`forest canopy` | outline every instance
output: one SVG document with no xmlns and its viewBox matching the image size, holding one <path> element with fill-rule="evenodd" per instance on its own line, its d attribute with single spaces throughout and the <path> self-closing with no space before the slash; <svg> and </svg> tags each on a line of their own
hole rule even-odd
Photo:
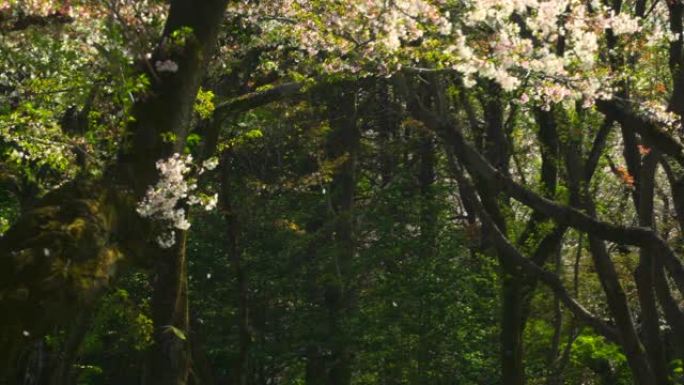
<svg viewBox="0 0 684 385">
<path fill-rule="evenodd" d="M 1 0 L 0 5 L 0 385 L 338 385 L 597 384 L 684 385 L 684 2 L 677 0 Z"/>
</svg>

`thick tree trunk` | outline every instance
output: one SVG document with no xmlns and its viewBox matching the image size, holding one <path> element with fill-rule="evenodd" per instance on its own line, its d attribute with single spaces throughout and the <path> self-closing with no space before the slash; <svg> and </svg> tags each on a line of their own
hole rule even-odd
<svg viewBox="0 0 684 385">
<path fill-rule="evenodd" d="M 56 325 L 64 325 L 71 321 L 81 308 L 91 306 L 107 286 L 123 256 L 119 245 L 109 242 L 110 235 L 121 218 L 117 211 L 120 201 L 104 186 L 76 181 L 47 196 L 33 209 L 24 213 L 17 223 L 0 240 L 0 332 L 0 383 L 15 384 L 18 367 L 17 356 L 26 347 Z"/>
<path fill-rule="evenodd" d="M 153 344 L 149 352 L 149 362 L 147 385 L 186 385 L 188 378 L 190 365 L 188 300 L 186 246 L 186 233 L 179 231 L 177 235 L 178 241 L 171 249 L 159 256 L 154 267 L 153 288 L 151 311 L 154 324 Z"/>
<path fill-rule="evenodd" d="M 419 161 L 418 180 L 420 195 L 420 247 L 421 251 L 420 259 L 429 264 L 436 256 L 436 245 L 438 218 L 435 196 L 433 189 L 436 176 L 435 167 L 435 151 L 433 133 L 418 130 L 417 154 Z M 429 371 L 431 346 L 430 337 L 431 332 L 430 328 L 431 306 L 430 301 L 426 298 L 420 298 L 418 319 L 419 325 L 419 335 L 416 360 L 417 366 L 414 383 L 420 383 L 429 381 Z"/>
<path fill-rule="evenodd" d="M 171 40 L 164 40 L 152 60 L 174 60 L 179 66 L 178 72 L 171 74 L 156 74 L 162 78 L 154 98 L 135 106 L 134 113 L 138 118 L 133 134 L 133 151 L 124 154 L 121 158 L 123 178 L 131 180 L 134 190 L 138 195 L 144 192 L 148 185 L 136 183 L 140 179 L 131 177 L 131 173 L 155 179 L 157 171 L 154 165 L 160 156 L 168 156 L 172 152 L 182 153 L 192 113 L 193 103 L 214 48 L 227 0 L 210 0 L 199 3 L 187 0 L 177 0 L 171 2 L 171 7 L 164 31 L 165 37 L 182 28 L 189 28 L 191 32 L 182 47 L 169 47 Z M 157 245 L 152 246 L 152 251 L 156 258 L 153 267 L 156 274 L 152 299 L 152 317 L 154 325 L 154 342 L 149 355 L 148 384 L 171 385 L 186 385 L 188 378 L 190 365 L 187 269 L 185 245 L 187 234 L 177 230 L 177 243 L 169 250 L 160 249 Z M 177 139 L 171 149 L 162 142 L 161 132 L 173 132 Z M 161 149 L 161 153 L 154 151 L 144 151 L 150 146 Z"/>
<path fill-rule="evenodd" d="M 326 366 L 326 361 L 319 350 L 314 347 L 309 347 L 307 354 L 307 358 L 305 376 L 306 385 L 327 385 L 328 376 Z"/>
<path fill-rule="evenodd" d="M 375 101 L 379 109 L 373 113 L 377 116 L 378 143 L 377 145 L 379 168 L 380 182 L 383 187 L 392 181 L 393 175 L 398 164 L 398 157 L 394 150 L 396 144 L 395 140 L 399 130 L 399 123 L 398 112 L 400 109 L 396 104 L 392 94 L 393 88 L 389 82 L 385 81 L 376 81 L 377 88 L 375 92 L 378 100 Z"/>
<path fill-rule="evenodd" d="M 556 192 L 558 172 L 559 143 L 556 120 L 553 111 L 536 110 L 536 116 L 539 127 L 538 137 L 541 144 L 541 153 L 542 157 L 541 176 L 542 194 L 547 197 L 552 198 Z M 520 308 L 519 320 L 515 326 L 519 329 L 519 342 L 522 350 L 523 340 L 523 334 L 530 314 L 532 297 L 539 281 L 533 277 L 520 276 L 518 286 L 511 289 L 511 293 L 517 292 L 517 304 Z M 565 233 L 565 227 L 557 226 L 548 234 L 542 237 L 535 249 L 531 252 L 533 262 L 542 267 L 552 255 L 560 256 L 559 249 Z M 540 237 L 540 226 L 546 218 L 535 212 L 527 223 L 525 229 L 517 241 L 518 246 L 524 249 L 529 241 Z M 518 368 L 524 377 L 524 367 Z M 561 307 L 556 295 L 557 309 Z"/>
</svg>

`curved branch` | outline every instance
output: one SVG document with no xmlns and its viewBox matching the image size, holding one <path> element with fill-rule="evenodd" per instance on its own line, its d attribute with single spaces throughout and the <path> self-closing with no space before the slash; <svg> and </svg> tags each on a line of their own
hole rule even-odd
<svg viewBox="0 0 684 385">
<path fill-rule="evenodd" d="M 214 114 L 214 119 L 222 119 L 232 114 L 243 112 L 274 102 L 282 100 L 289 97 L 302 95 L 306 84 L 298 82 L 289 82 L 273 87 L 263 91 L 258 91 L 245 94 L 228 100 L 217 105 Z"/>
<path fill-rule="evenodd" d="M 669 155 L 679 163 L 684 166 L 684 146 L 680 143 L 669 133 L 660 127 L 658 123 L 638 114 L 629 107 L 626 102 L 615 99 L 611 100 L 601 100 L 597 102 L 597 107 L 599 111 L 614 119 L 623 126 L 638 133 L 648 144 L 658 149 L 663 153 Z"/>
</svg>

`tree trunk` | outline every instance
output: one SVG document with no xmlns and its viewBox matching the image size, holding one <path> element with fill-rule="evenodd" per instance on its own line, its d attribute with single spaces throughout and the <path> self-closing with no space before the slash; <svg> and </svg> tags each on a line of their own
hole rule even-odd
<svg viewBox="0 0 684 385">
<path fill-rule="evenodd" d="M 177 242 L 170 251 L 159 256 L 155 269 L 151 307 L 152 320 L 154 324 L 153 343 L 149 353 L 149 362 L 147 385 L 186 385 L 188 378 L 190 366 L 188 297 L 187 276 L 187 263 L 185 250 L 187 234 L 179 231 Z"/>
<path fill-rule="evenodd" d="M 328 342 L 331 354 L 327 371 L 327 385 L 347 385 L 351 383 L 352 348 L 351 335 L 346 324 L 353 302 L 353 293 L 350 292 L 348 283 L 351 279 L 353 260 L 355 252 L 353 207 L 356 184 L 356 165 L 360 140 L 360 133 L 356 124 L 356 84 L 339 87 L 327 107 L 332 130 L 327 140 L 326 147 L 327 157 L 332 160 L 341 160 L 331 182 L 330 202 L 333 212 L 333 224 L 330 239 L 332 247 L 328 270 L 331 278 L 325 287 L 324 294 L 328 315 Z"/>
<path fill-rule="evenodd" d="M 501 346 L 501 366 L 502 383 L 506 385 L 523 385 L 525 381 L 523 354 L 523 333 L 525 324 L 524 320 L 523 279 L 520 268 L 499 256 L 500 264 L 502 268 L 502 307 L 500 340 Z M 485 158 L 498 169 L 508 174 L 510 153 L 504 126 L 504 112 L 502 102 L 499 97 L 491 96 L 490 100 L 485 101 L 484 106 L 486 126 L 484 153 Z M 483 195 L 485 207 L 492 214 L 497 227 L 505 234 L 507 226 L 506 221 L 499 207 L 500 204 L 507 205 L 507 201 L 499 198 L 497 189 L 485 188 L 480 184 L 478 190 L 487 192 Z M 498 87 L 492 84 L 489 88 L 495 96 L 500 91 Z"/>
<path fill-rule="evenodd" d="M 502 383 L 506 385 L 523 385 L 525 381 L 524 377 L 523 354 L 523 335 L 524 327 L 523 312 L 522 283 L 519 272 L 509 273 L 505 271 L 502 283 L 502 316 L 501 321 L 502 375 Z"/>
<path fill-rule="evenodd" d="M 656 385 L 666 385 L 672 383 L 669 379 L 667 365 L 660 333 L 659 316 L 654 288 L 655 270 L 655 265 L 652 254 L 653 250 L 642 248 L 640 251 L 639 264 L 634 274 L 641 311 L 640 316 L 642 320 L 643 339 L 650 363 L 656 377 Z M 657 153 L 651 150 L 651 153 L 645 156 L 639 170 L 638 197 L 635 201 L 640 226 L 655 228 L 654 217 L 654 206 L 655 172 L 658 164 Z"/>
<path fill-rule="evenodd" d="M 249 347 L 251 343 L 251 337 L 249 327 L 249 301 L 247 279 L 243 266 L 242 251 L 239 240 L 240 230 L 236 203 L 231 201 L 231 191 L 230 186 L 243 181 L 235 181 L 231 174 L 231 155 L 229 151 L 222 155 L 221 164 L 221 210 L 227 224 L 227 235 L 228 251 L 230 255 L 231 267 L 236 280 L 236 290 L 238 309 L 237 313 L 238 319 L 238 355 L 232 375 L 235 385 L 246 385 L 251 382 L 248 380 L 249 368 Z"/>
</svg>

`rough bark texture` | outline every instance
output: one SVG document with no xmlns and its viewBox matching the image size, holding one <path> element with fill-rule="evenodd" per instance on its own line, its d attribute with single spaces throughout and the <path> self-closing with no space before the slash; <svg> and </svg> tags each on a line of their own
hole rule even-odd
<svg viewBox="0 0 684 385">
<path fill-rule="evenodd" d="M 121 203 L 117 196 L 104 186 L 80 181 L 76 181 L 47 196 L 33 209 L 25 213 L 0 241 L 0 312 L 3 316 L 0 327 L 0 380 L 13 384 L 17 368 L 16 358 L 23 348 L 42 336 L 53 324 L 67 324 L 80 308 L 94 303 L 116 273 L 117 267 L 123 256 L 119 244 L 112 239 L 113 230 L 122 218 L 117 210 Z"/>
<path fill-rule="evenodd" d="M 151 306 L 151 313 L 154 324 L 153 344 L 148 354 L 148 373 L 147 384 L 172 385 L 182 385 L 187 383 L 190 368 L 189 329 L 188 300 L 186 247 L 186 232 L 177 232 L 177 243 L 170 249 L 159 255 L 154 266 L 153 287 Z"/>
</svg>

